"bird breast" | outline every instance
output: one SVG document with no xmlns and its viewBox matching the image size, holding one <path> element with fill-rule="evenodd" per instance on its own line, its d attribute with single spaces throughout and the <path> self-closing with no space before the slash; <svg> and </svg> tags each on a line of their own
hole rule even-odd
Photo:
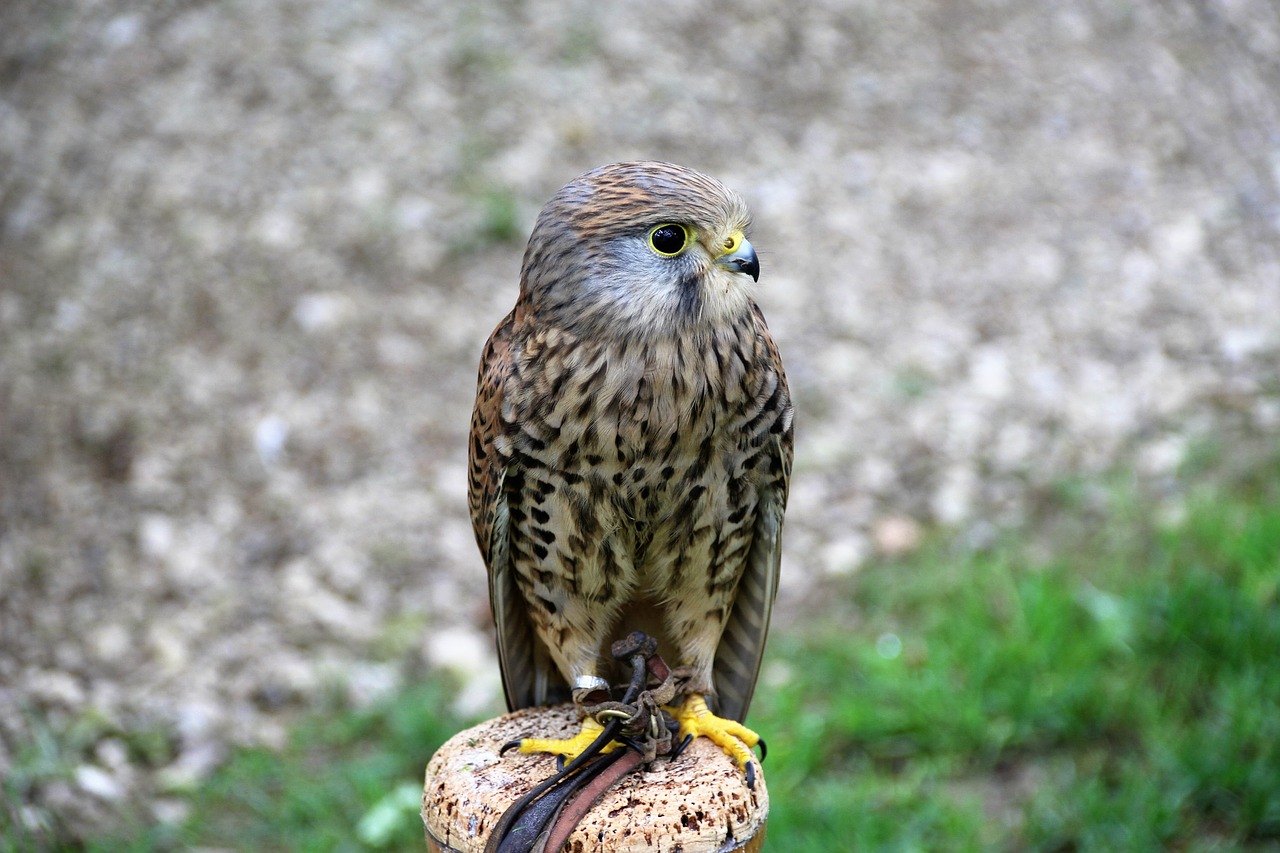
<svg viewBox="0 0 1280 853">
<path fill-rule="evenodd" d="M 652 340 L 586 341 L 556 331 L 527 341 L 518 357 L 503 408 L 511 454 L 526 465 L 590 478 L 607 486 L 613 499 L 647 498 L 664 491 L 674 475 L 717 463 L 734 471 L 737 457 L 752 453 L 760 446 L 745 427 L 753 422 L 779 382 L 752 321 L 685 336 Z M 648 501 L 650 511 L 662 509 Z"/>
</svg>

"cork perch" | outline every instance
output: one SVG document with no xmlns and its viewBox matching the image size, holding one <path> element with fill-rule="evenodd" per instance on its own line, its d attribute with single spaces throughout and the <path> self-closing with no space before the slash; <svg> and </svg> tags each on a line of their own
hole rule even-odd
<svg viewBox="0 0 1280 853">
<path fill-rule="evenodd" d="M 648 768 L 629 774 L 597 803 L 575 829 L 562 849 L 571 853 L 671 853 L 721 853 L 762 851 L 769 803 L 762 771 L 757 762 L 755 788 L 748 789 L 743 772 L 732 758 L 704 738 L 696 738 L 674 762 L 661 757 Z M 422 810 L 429 853 L 482 853 L 490 832 L 509 805 L 556 770 L 553 756 L 512 752 L 499 756 L 502 745 L 522 736 L 569 737 L 580 727 L 572 704 L 546 708 L 524 709 L 486 722 L 455 735 L 438 750 L 427 766 Z"/>
</svg>

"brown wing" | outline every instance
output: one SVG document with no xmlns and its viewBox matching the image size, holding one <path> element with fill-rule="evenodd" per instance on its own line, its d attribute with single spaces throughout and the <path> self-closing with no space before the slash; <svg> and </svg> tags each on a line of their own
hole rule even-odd
<svg viewBox="0 0 1280 853">
<path fill-rule="evenodd" d="M 509 709 L 545 704 L 563 682 L 529 620 L 525 600 L 518 587 L 510 558 L 507 497 L 504 484 L 513 462 L 499 450 L 499 438 L 504 431 L 501 415 L 505 384 L 511 372 L 514 311 L 495 328 L 483 351 L 470 430 L 468 497 L 474 533 L 488 570 L 491 611 L 495 623 L 498 655 L 504 691 Z"/>
<path fill-rule="evenodd" d="M 757 468 L 761 471 L 760 490 L 752 541 L 743 574 L 737 588 L 734 604 L 717 649 L 713 673 L 716 690 L 716 711 L 720 716 L 741 721 L 745 719 L 758 677 L 780 573 L 781 537 L 793 455 L 792 405 L 779 354 L 757 308 L 756 317 L 769 359 L 777 373 L 778 381 L 766 410 L 774 414 Z"/>
</svg>

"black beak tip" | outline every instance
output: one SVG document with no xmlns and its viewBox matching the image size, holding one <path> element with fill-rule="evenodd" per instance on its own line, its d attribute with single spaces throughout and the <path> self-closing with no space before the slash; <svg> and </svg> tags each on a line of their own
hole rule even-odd
<svg viewBox="0 0 1280 853">
<path fill-rule="evenodd" d="M 760 270 L 760 266 L 757 257 L 753 254 L 749 257 L 736 259 L 734 262 L 738 272 L 744 273 L 750 275 L 754 281 L 758 282 Z"/>
</svg>

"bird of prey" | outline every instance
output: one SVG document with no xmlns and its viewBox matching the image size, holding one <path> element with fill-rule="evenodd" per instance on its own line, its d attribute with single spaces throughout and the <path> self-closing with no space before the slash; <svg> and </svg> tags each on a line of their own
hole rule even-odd
<svg viewBox="0 0 1280 853">
<path fill-rule="evenodd" d="M 687 168 L 658 161 L 607 165 L 579 176 L 556 193 L 538 215 L 524 256 L 518 298 L 512 311 L 496 327 L 483 349 L 469 445 L 469 509 L 486 567 L 506 701 L 512 710 L 573 697 L 579 707 L 610 684 L 609 641 L 637 628 L 657 638 L 665 656 L 690 675 L 675 714 L 684 735 L 708 736 L 745 767 L 758 736 L 742 725 L 754 691 L 778 581 L 782 526 L 792 459 L 793 409 L 779 353 L 751 293 L 761 267 L 747 236 L 748 212 L 742 198 L 717 180 Z M 600 732 L 599 724 L 587 718 L 579 735 L 564 741 L 525 740 L 520 749 L 575 756 Z"/>
</svg>

